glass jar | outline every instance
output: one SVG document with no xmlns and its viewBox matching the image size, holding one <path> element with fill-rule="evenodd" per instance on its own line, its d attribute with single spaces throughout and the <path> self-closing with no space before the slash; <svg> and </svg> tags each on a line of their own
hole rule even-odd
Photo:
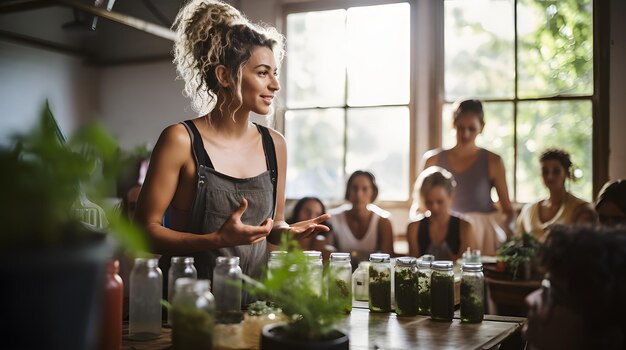
<svg viewBox="0 0 626 350">
<path fill-rule="evenodd" d="M 308 283 L 310 288 L 312 292 L 319 296 L 323 295 L 322 294 L 323 284 L 323 270 L 322 253 L 319 251 L 305 251 L 303 252 L 307 259 L 308 264 L 309 268 L 309 279 Z"/>
<path fill-rule="evenodd" d="M 421 315 L 430 316 L 431 310 L 431 288 L 430 283 L 432 270 L 431 269 L 431 262 L 422 260 L 418 262 L 418 313 Z"/>
<path fill-rule="evenodd" d="M 420 259 L 420 261 L 427 262 L 431 263 L 435 261 L 435 259 L 434 255 L 428 254 L 424 254 Z"/>
<path fill-rule="evenodd" d="M 210 285 L 208 280 L 197 280 L 189 278 L 180 278 L 176 281 L 175 288 L 175 295 L 172 304 L 172 345 L 173 349 L 212 349 L 213 341 L 214 315 L 214 299 L 209 290 Z"/>
<path fill-rule="evenodd" d="M 418 311 L 418 272 L 416 262 L 416 258 L 410 257 L 401 257 L 396 259 L 396 264 L 394 270 L 394 289 L 396 306 L 395 310 L 398 316 L 415 316 Z"/>
<path fill-rule="evenodd" d="M 462 266 L 462 271 L 460 294 L 460 307 L 461 321 L 464 323 L 478 323 L 482 322 L 484 315 L 484 277 L 481 263 L 467 263 Z"/>
<path fill-rule="evenodd" d="M 370 261 L 369 274 L 369 307 L 370 311 L 379 312 L 391 312 L 391 275 L 392 271 L 389 254 L 379 253 L 370 254 L 369 261 Z"/>
<path fill-rule="evenodd" d="M 444 321 L 452 321 L 454 314 L 454 280 L 453 265 L 452 261 L 436 261 L 432 263 L 431 288 L 431 317 L 433 320 Z"/>
<path fill-rule="evenodd" d="M 161 333 L 162 311 L 161 307 L 162 291 L 162 273 L 158 266 L 158 259 L 150 259 L 136 258 L 130 277 L 129 312 L 129 338 L 135 340 L 150 340 L 159 337 Z"/>
<path fill-rule="evenodd" d="M 328 287 L 328 295 L 329 299 L 338 299 L 342 301 L 343 309 L 346 313 L 350 313 L 352 309 L 352 275 L 351 258 L 349 253 L 334 252 L 330 254 L 330 258 L 328 279 L 327 283 Z"/>
<path fill-rule="evenodd" d="M 270 279 L 272 278 L 272 271 L 282 266 L 282 262 L 287 253 L 287 251 L 271 251 L 268 260 L 267 278 Z"/>
<path fill-rule="evenodd" d="M 217 257 L 216 262 L 216 266 L 213 271 L 213 294 L 215 299 L 216 309 L 216 319 L 218 323 L 240 323 L 244 315 L 241 311 L 242 289 L 242 271 L 239 265 L 240 258 L 235 256 L 230 257 Z"/>
<path fill-rule="evenodd" d="M 171 303 L 173 300 L 175 292 L 175 281 L 179 278 L 185 277 L 188 278 L 197 279 L 197 271 L 194 265 L 194 257 L 171 257 L 171 262 L 170 267 L 168 273 L 168 301 Z M 168 310 L 168 324 L 172 325 L 171 324 L 171 317 L 170 310 Z"/>
<path fill-rule="evenodd" d="M 353 272 L 352 277 L 352 288 L 354 299 L 360 301 L 368 301 L 369 297 L 369 282 L 368 278 L 369 270 L 370 263 L 365 261 L 359 263 L 358 268 Z"/>
</svg>

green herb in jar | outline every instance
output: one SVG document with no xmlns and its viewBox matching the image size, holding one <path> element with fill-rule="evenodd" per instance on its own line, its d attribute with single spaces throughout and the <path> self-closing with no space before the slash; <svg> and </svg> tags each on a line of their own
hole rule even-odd
<svg viewBox="0 0 626 350">
<path fill-rule="evenodd" d="M 418 300 L 418 292 L 417 277 L 415 273 L 408 269 L 403 269 L 401 270 L 396 270 L 395 275 L 395 284 L 394 282 L 395 290 L 396 310 L 397 316 L 413 316 L 417 314 L 418 308 L 417 302 Z"/>
<path fill-rule="evenodd" d="M 462 280 L 461 284 L 460 307 L 461 321 L 464 323 L 478 323 L 482 322 L 484 315 L 484 306 L 482 298 L 479 297 L 478 293 L 475 292 L 470 283 Z"/>
<path fill-rule="evenodd" d="M 452 321 L 454 314 L 454 276 L 435 272 L 432 273 L 431 280 L 431 315 L 432 319 L 442 321 Z"/>
<path fill-rule="evenodd" d="M 430 316 L 431 312 L 431 299 L 430 280 L 429 282 L 430 276 L 427 274 L 422 272 L 418 272 L 418 279 L 419 283 L 418 288 L 419 292 L 418 301 L 418 314 L 423 315 Z"/>
<path fill-rule="evenodd" d="M 351 298 L 350 289 L 347 282 L 339 278 L 334 279 L 334 284 L 331 284 L 329 292 L 329 297 L 339 298 L 344 301 L 343 312 L 350 313 L 352 309 L 352 302 Z"/>
<path fill-rule="evenodd" d="M 389 273 L 379 272 L 372 266 L 370 266 L 369 271 L 369 307 L 371 311 L 380 312 L 387 312 L 391 311 L 391 282 Z"/>
<path fill-rule="evenodd" d="M 172 349 L 212 349 L 213 339 L 213 327 L 214 323 L 213 316 L 204 311 L 191 308 L 178 307 L 174 307 L 172 311 L 173 324 L 172 335 Z"/>
</svg>

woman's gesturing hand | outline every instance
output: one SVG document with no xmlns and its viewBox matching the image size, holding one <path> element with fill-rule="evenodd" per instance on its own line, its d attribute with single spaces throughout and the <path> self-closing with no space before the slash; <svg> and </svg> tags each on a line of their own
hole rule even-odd
<svg viewBox="0 0 626 350">
<path fill-rule="evenodd" d="M 317 234 L 321 232 L 327 232 L 331 230 L 326 226 L 321 224 L 323 222 L 328 220 L 332 216 L 328 214 L 324 214 L 312 219 L 295 223 L 288 226 L 278 228 L 284 231 L 288 231 L 295 234 L 296 238 L 304 238 L 312 236 Z"/>
<path fill-rule="evenodd" d="M 225 247 L 230 247 L 240 245 L 254 244 L 265 239 L 272 229 L 273 225 L 273 220 L 269 218 L 265 220 L 258 226 L 253 226 L 244 224 L 241 219 L 248 206 L 248 201 L 244 198 L 243 198 L 238 209 L 230 215 L 228 219 L 220 228 L 217 232 L 217 234 L 220 238 L 220 246 Z"/>
</svg>

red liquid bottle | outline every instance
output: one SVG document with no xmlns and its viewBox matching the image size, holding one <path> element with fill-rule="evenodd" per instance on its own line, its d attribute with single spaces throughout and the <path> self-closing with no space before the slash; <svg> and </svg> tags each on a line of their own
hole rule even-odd
<svg viewBox="0 0 626 350">
<path fill-rule="evenodd" d="M 107 274 L 105 284 L 105 292 L 103 297 L 102 320 L 100 335 L 99 350 L 120 350 L 122 347 L 122 318 L 123 296 L 123 283 L 121 278 L 118 274 L 119 268 L 119 261 L 115 260 L 109 263 L 107 267 Z"/>
</svg>

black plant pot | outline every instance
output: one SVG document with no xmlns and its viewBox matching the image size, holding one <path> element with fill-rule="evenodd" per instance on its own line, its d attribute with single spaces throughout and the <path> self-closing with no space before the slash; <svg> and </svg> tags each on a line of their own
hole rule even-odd
<svg viewBox="0 0 626 350">
<path fill-rule="evenodd" d="M 349 336 L 336 330 L 336 338 L 333 338 L 325 340 L 313 341 L 305 339 L 295 339 L 288 337 L 285 331 L 285 324 L 273 324 L 264 327 L 262 331 L 261 344 L 261 350 L 291 350 L 295 349 L 304 350 L 315 350 L 319 349 L 330 350 L 349 350 Z"/>
<path fill-rule="evenodd" d="M 95 234 L 94 239 L 81 244 L 50 249 L 20 251 L 0 255 L 0 262 L 0 329 L 3 349 L 40 349 L 87 350 L 96 349 L 99 326 L 101 299 L 103 293 L 106 262 L 111 255 L 112 245 L 104 236 Z"/>
</svg>

